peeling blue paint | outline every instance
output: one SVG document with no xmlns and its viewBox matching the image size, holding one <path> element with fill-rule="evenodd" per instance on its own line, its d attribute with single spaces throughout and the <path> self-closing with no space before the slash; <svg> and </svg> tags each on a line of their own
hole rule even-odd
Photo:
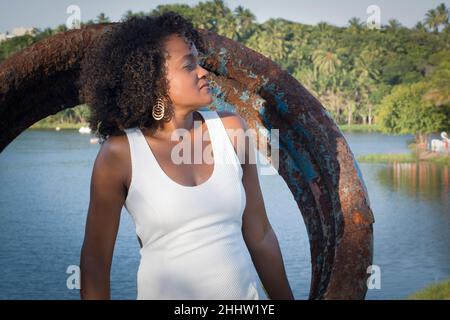
<svg viewBox="0 0 450 320">
<path fill-rule="evenodd" d="M 299 170 L 297 169 L 296 169 L 292 159 L 288 153 L 287 158 L 285 161 L 285 168 L 287 171 L 288 178 L 287 176 L 286 182 L 290 184 L 291 185 L 296 187 L 294 192 L 293 193 L 294 197 L 296 197 L 296 199 L 299 199 L 305 195 L 304 190 L 299 187 L 299 182 L 298 180 L 294 178 L 293 173 L 294 170 Z"/>
<path fill-rule="evenodd" d="M 312 137 L 310 132 L 306 130 L 302 124 L 298 123 L 296 123 L 293 127 L 293 128 L 295 131 L 297 133 L 302 136 L 304 136 L 308 139 L 307 140 L 311 141 Z"/>
<path fill-rule="evenodd" d="M 275 97 L 277 108 L 279 110 L 283 113 L 286 113 L 288 110 L 288 105 L 281 99 L 279 95 L 275 95 L 274 97 Z"/>
<path fill-rule="evenodd" d="M 265 91 L 266 90 L 272 94 L 275 100 L 277 109 L 282 113 L 284 114 L 285 113 L 288 111 L 288 106 L 284 100 L 282 99 L 284 96 L 285 95 L 284 92 L 280 92 L 276 93 L 276 88 L 274 83 L 270 83 L 270 84 L 264 86 Z"/>
<path fill-rule="evenodd" d="M 227 62 L 226 55 L 227 51 L 225 48 L 221 48 L 219 54 L 219 64 L 218 69 L 217 71 L 222 75 L 227 75 L 228 73 L 228 71 L 226 67 Z"/>
<path fill-rule="evenodd" d="M 241 101 L 246 102 L 249 98 L 249 94 L 248 90 L 244 90 L 246 91 L 243 91 L 241 97 L 240 95 L 240 100 L 243 100 Z"/>
<path fill-rule="evenodd" d="M 253 102 L 252 106 L 253 108 L 259 111 L 264 108 L 264 106 L 265 100 L 260 98 L 258 98 Z"/>
<path fill-rule="evenodd" d="M 269 131 L 272 127 L 272 125 L 269 119 L 268 118 L 268 113 L 266 111 L 265 106 L 261 106 L 261 108 L 259 110 L 259 114 L 261 115 L 264 127 L 265 126 Z"/>
<path fill-rule="evenodd" d="M 216 84 L 212 86 L 211 87 L 211 92 L 214 97 L 219 98 L 224 98 L 224 94 L 225 95 L 222 89 L 222 87 Z"/>
<path fill-rule="evenodd" d="M 303 179 L 308 183 L 318 176 L 317 172 L 315 171 L 311 161 L 307 155 L 295 148 L 293 140 L 286 136 L 280 136 L 280 148 L 283 148 L 283 144 L 293 159 L 301 174 Z"/>
<path fill-rule="evenodd" d="M 222 99 L 218 98 L 217 98 L 212 101 L 211 106 L 213 106 L 219 111 L 225 111 L 236 112 L 235 107 L 235 106 L 229 103 Z"/>
</svg>

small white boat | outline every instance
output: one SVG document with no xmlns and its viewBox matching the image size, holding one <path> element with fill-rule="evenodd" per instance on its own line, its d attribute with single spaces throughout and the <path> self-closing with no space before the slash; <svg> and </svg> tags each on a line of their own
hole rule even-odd
<svg viewBox="0 0 450 320">
<path fill-rule="evenodd" d="M 86 133 L 91 133 L 91 129 L 88 127 L 81 127 L 79 130 L 79 132 L 83 134 Z"/>
<path fill-rule="evenodd" d="M 99 142 L 99 138 L 91 138 L 90 141 L 91 144 L 95 144 Z"/>
<path fill-rule="evenodd" d="M 60 127 L 57 126 L 55 129 L 56 131 L 60 131 Z"/>
</svg>

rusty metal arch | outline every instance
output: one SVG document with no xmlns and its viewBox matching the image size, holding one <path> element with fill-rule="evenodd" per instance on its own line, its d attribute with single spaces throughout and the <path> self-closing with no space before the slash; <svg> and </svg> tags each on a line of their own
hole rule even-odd
<svg viewBox="0 0 450 320">
<path fill-rule="evenodd" d="M 231 109 L 245 118 L 250 128 L 258 130 L 262 128 L 279 128 L 279 173 L 286 182 L 298 205 L 306 225 L 310 244 L 312 271 L 309 299 L 364 299 L 367 290 L 368 268 L 372 263 L 373 253 L 373 226 L 374 220 L 366 188 L 357 163 L 342 133 L 318 100 L 313 97 L 299 82 L 271 60 L 239 43 L 204 30 L 198 30 L 204 35 L 208 50 L 203 66 L 211 72 L 215 100 L 211 108 Z M 85 53 L 103 31 L 112 24 L 99 24 L 68 31 L 43 40 L 19 52 L 0 64 L 0 152 L 23 131 L 36 122 L 61 110 L 80 104 L 78 81 L 81 61 Z"/>
</svg>

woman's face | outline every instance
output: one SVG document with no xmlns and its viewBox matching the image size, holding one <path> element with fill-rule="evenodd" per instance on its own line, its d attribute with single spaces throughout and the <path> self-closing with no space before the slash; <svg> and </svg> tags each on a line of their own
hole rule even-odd
<svg viewBox="0 0 450 320">
<path fill-rule="evenodd" d="M 208 87 L 199 88 L 209 81 L 205 78 L 209 75 L 209 72 L 198 64 L 198 52 L 194 44 L 190 46 L 184 39 L 177 35 L 174 35 L 169 37 L 165 44 L 165 49 L 169 54 L 166 60 L 166 67 L 169 86 L 168 90 L 174 109 L 180 109 L 194 111 L 201 107 L 209 105 L 213 101 L 211 91 Z"/>
</svg>

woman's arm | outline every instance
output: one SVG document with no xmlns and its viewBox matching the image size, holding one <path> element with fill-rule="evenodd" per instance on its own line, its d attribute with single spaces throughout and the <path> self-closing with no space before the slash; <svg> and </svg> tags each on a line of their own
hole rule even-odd
<svg viewBox="0 0 450 320">
<path fill-rule="evenodd" d="M 254 147 L 249 135 L 243 135 L 235 132 L 232 136 L 233 143 L 238 153 L 243 169 L 243 183 L 246 194 L 246 206 L 243 214 L 242 233 L 253 262 L 264 287 L 270 299 L 294 300 L 294 296 L 289 285 L 284 266 L 281 252 L 276 235 L 273 230 L 266 214 L 264 202 L 259 182 Z M 234 129 L 243 133 L 248 129 L 247 125 L 243 119 L 238 115 L 224 116 L 223 120 L 226 125 L 227 130 Z M 245 139 L 245 144 L 241 141 L 235 139 Z"/>
<path fill-rule="evenodd" d="M 110 270 L 115 242 L 120 220 L 120 213 L 126 197 L 126 189 L 124 185 L 123 162 L 123 142 L 120 141 L 120 137 L 111 137 L 102 144 L 94 164 L 91 181 L 90 200 L 85 229 L 85 235 L 80 258 L 81 282 L 80 299 L 110 299 Z"/>
<path fill-rule="evenodd" d="M 294 300 L 294 297 L 287 279 L 281 252 L 276 235 L 271 226 L 266 214 L 264 202 L 258 179 L 257 168 L 257 164 L 244 164 L 243 182 L 246 192 L 246 206 L 243 215 L 243 223 L 242 227 L 244 239 L 251 255 L 253 262 L 265 289 L 270 299 Z"/>
</svg>

